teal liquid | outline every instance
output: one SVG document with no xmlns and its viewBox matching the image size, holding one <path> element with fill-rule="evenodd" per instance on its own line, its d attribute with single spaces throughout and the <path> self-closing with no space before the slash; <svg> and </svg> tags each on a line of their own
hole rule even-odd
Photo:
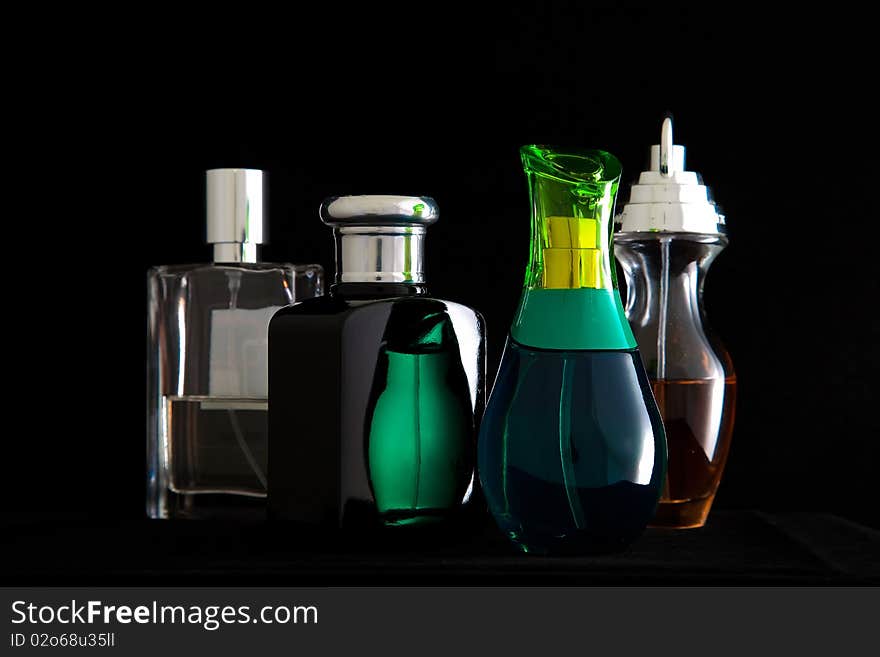
<svg viewBox="0 0 880 657">
<path fill-rule="evenodd" d="M 511 337 L 519 343 L 526 345 L 540 345 L 546 349 L 574 351 L 589 350 L 629 349 L 637 346 L 616 289 L 538 289 L 524 289 L 511 330 Z"/>
<path fill-rule="evenodd" d="M 409 353 L 383 348 L 379 358 L 375 401 L 368 416 L 367 443 L 367 469 L 379 516 L 387 525 L 422 524 L 441 519 L 458 510 L 470 484 L 473 470 L 475 431 L 470 392 L 456 345 L 442 347 L 429 345 L 419 352 Z"/>
<path fill-rule="evenodd" d="M 525 347 L 509 339 L 496 382 L 480 431 L 478 459 L 480 478 L 489 507 L 500 529 L 524 551 L 545 554 L 607 552 L 621 550 L 639 536 L 655 512 L 666 467 L 666 442 L 661 420 L 637 349 L 561 351 Z"/>
</svg>

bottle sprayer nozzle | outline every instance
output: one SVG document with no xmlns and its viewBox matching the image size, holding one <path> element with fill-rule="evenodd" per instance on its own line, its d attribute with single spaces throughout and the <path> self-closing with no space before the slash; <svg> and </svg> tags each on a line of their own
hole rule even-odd
<svg viewBox="0 0 880 657">
<path fill-rule="evenodd" d="M 267 226 L 265 206 L 266 186 L 266 176 L 262 170 L 235 168 L 210 169 L 206 173 L 206 202 L 207 210 L 206 241 L 214 246 L 214 261 L 230 263 L 246 262 L 257 263 L 257 246 L 266 242 Z"/>
<path fill-rule="evenodd" d="M 659 166 L 661 174 L 668 177 L 671 173 L 670 168 L 670 159 L 674 147 L 672 127 L 672 120 L 671 116 L 667 116 L 664 120 L 661 129 L 661 139 L 660 143 Z"/>
<path fill-rule="evenodd" d="M 629 200 L 616 218 L 617 232 L 683 232 L 713 234 L 722 234 L 726 233 L 724 217 L 709 197 L 708 189 L 701 181 L 695 172 L 685 170 L 685 147 L 673 143 L 673 117 L 668 113 L 662 122 L 660 143 L 651 146 L 650 169 L 641 173 L 638 183 L 632 185 Z"/>
<path fill-rule="evenodd" d="M 685 150 L 684 146 L 674 144 L 673 137 L 673 119 L 668 113 L 662 124 L 660 143 L 651 146 L 650 166 L 649 171 L 659 173 L 667 183 L 669 178 L 674 178 L 674 182 L 685 174 L 696 175 L 685 171 Z M 688 182 L 691 176 L 684 175 Z M 678 182 L 685 182 L 685 180 L 678 180 Z M 645 182 L 640 179 L 640 183 Z"/>
</svg>

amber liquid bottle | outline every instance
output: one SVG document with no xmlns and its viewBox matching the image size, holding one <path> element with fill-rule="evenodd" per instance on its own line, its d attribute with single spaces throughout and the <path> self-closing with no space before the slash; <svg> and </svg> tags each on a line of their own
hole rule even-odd
<svg viewBox="0 0 880 657">
<path fill-rule="evenodd" d="M 652 388 L 666 428 L 669 456 L 667 479 L 662 490 L 661 502 L 653 524 L 661 526 L 700 526 L 704 523 L 722 475 L 730 448 L 735 411 L 736 379 L 735 374 L 722 379 L 652 380 Z"/>
<path fill-rule="evenodd" d="M 725 222 L 695 172 L 684 171 L 684 147 L 672 145 L 671 119 L 665 119 L 661 145 L 652 147 L 651 170 L 642 173 L 638 184 L 632 187 L 630 201 L 616 220 L 615 253 L 625 275 L 627 290 L 626 314 L 639 346 L 665 427 L 668 445 L 668 469 L 653 526 L 676 528 L 700 527 L 705 524 L 721 480 L 730 448 L 735 414 L 736 378 L 730 356 L 708 326 L 703 306 L 703 285 L 710 265 L 728 243 Z"/>
</svg>

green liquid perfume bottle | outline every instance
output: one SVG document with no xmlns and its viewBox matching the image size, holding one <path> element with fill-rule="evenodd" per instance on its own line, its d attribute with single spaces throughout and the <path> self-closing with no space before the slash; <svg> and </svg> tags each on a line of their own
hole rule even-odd
<svg viewBox="0 0 880 657">
<path fill-rule="evenodd" d="M 326 296 L 276 312 L 269 326 L 269 503 L 271 516 L 314 528 L 365 528 L 438 525 L 441 520 L 471 520 L 478 422 L 485 405 L 485 331 L 482 317 L 470 307 L 429 296 L 425 278 L 423 250 L 427 227 L 437 221 L 440 209 L 427 197 L 379 196 L 350 196 L 326 199 L 320 210 L 322 221 L 333 227 L 336 244 L 336 281 Z M 308 386 L 297 374 L 308 372 Z"/>
<path fill-rule="evenodd" d="M 538 146 L 525 146 L 520 151 L 530 190 L 532 227 L 530 257 L 522 297 L 515 316 L 480 431 L 478 453 L 480 479 L 491 512 L 501 530 L 524 552 L 581 554 L 622 550 L 643 531 L 655 512 L 666 467 L 666 443 L 662 422 L 632 333 L 622 306 L 611 261 L 612 215 L 622 167 L 615 157 L 603 151 L 562 152 Z"/>
</svg>

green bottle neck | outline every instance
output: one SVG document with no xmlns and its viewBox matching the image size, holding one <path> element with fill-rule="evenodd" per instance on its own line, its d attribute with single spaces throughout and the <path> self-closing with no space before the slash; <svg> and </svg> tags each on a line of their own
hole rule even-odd
<svg viewBox="0 0 880 657">
<path fill-rule="evenodd" d="M 530 259 L 521 300 L 511 328 L 511 337 L 522 345 L 537 348 L 567 350 L 634 349 L 636 343 L 626 318 L 617 287 L 616 276 L 612 258 L 612 217 L 620 173 L 619 162 L 607 152 L 591 151 L 570 155 L 533 147 L 524 147 L 522 153 L 524 166 L 529 182 L 531 205 L 531 238 Z"/>
</svg>

